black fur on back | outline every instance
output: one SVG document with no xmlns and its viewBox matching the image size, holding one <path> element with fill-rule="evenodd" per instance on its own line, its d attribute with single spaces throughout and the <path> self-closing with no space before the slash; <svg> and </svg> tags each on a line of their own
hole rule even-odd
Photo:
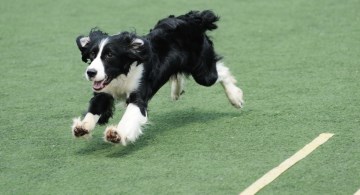
<svg viewBox="0 0 360 195">
<path fill-rule="evenodd" d="M 196 11 L 192 11 L 186 14 L 177 17 L 173 16 L 160 20 L 151 32 L 143 38 L 152 45 L 147 50 L 153 54 L 147 59 L 148 77 L 149 80 L 154 80 L 153 84 L 156 90 L 157 86 L 166 82 L 170 76 L 180 72 L 188 75 L 192 75 L 199 84 L 206 86 L 212 85 L 216 81 L 217 77 L 215 64 L 221 58 L 215 53 L 212 42 L 206 34 L 206 30 L 213 30 L 218 27 L 215 23 L 220 19 L 212 11 L 208 10 L 202 12 Z"/>
</svg>

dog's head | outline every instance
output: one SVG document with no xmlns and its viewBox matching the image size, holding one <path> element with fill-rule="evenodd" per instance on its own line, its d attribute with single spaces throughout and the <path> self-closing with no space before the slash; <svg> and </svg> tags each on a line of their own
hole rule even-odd
<svg viewBox="0 0 360 195">
<path fill-rule="evenodd" d="M 110 36 L 106 33 L 103 32 L 98 29 L 92 29 L 88 36 L 79 36 L 76 40 L 77 45 L 81 52 L 82 56 L 82 61 L 89 64 L 85 72 L 85 76 L 89 81 L 93 81 L 93 89 L 95 92 L 99 92 L 103 89 L 115 78 L 122 74 L 127 75 L 131 66 L 134 62 L 141 63 L 146 56 L 145 53 L 146 40 L 135 35 L 135 33 L 125 32 L 115 35 Z"/>
</svg>

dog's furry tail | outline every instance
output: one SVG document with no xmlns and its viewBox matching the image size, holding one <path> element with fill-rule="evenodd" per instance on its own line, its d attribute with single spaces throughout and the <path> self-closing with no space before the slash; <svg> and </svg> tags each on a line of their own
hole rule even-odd
<svg viewBox="0 0 360 195">
<path fill-rule="evenodd" d="M 209 10 L 205 10 L 201 12 L 199 11 L 191 11 L 183 16 L 182 19 L 187 21 L 191 23 L 195 23 L 195 25 L 200 27 L 204 33 L 207 30 L 213 30 L 217 28 L 217 26 L 215 23 L 220 19 L 213 11 Z"/>
</svg>

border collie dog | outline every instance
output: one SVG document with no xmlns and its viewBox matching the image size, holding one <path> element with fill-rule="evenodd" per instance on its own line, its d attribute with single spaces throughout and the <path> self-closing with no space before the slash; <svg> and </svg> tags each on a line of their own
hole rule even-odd
<svg viewBox="0 0 360 195">
<path fill-rule="evenodd" d="M 146 36 L 139 36 L 131 32 L 124 32 L 114 35 L 110 35 L 95 28 L 91 30 L 88 36 L 80 36 L 75 40 L 82 55 L 82 61 L 89 64 L 85 72 L 86 77 L 92 84 L 94 95 L 90 101 L 90 105 L 83 119 L 79 118 L 73 119 L 72 132 L 75 137 L 89 136 L 97 124 L 105 124 L 113 114 L 115 101 L 126 101 L 125 113 L 117 126 L 110 126 L 106 128 L 104 135 L 105 142 L 120 143 L 124 145 L 130 142 L 134 142 L 142 133 L 142 128 L 148 121 L 147 105 L 155 93 L 169 80 L 171 84 L 171 98 L 176 101 L 182 93 L 185 77 L 191 75 L 198 84 L 205 86 L 211 86 L 218 82 L 222 85 L 231 104 L 237 108 L 241 108 L 243 104 L 243 91 L 235 85 L 236 81 L 219 56 L 215 53 L 212 42 L 206 34 L 207 30 L 213 30 L 217 28 L 215 23 L 220 19 L 211 11 L 207 10 L 201 12 L 195 11 L 176 17 L 172 15 L 159 21 L 151 31 Z"/>
</svg>

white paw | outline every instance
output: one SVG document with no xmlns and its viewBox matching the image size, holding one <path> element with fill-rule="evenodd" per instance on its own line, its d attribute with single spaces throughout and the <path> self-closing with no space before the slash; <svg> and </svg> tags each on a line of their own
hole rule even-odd
<svg viewBox="0 0 360 195">
<path fill-rule="evenodd" d="M 107 127 L 104 133 L 104 140 L 107 142 L 115 143 L 117 144 L 121 142 L 121 138 L 117 131 L 116 126 L 110 126 L 108 127 Z"/>
<path fill-rule="evenodd" d="M 80 118 L 79 116 L 79 118 L 75 118 L 73 119 L 72 132 L 73 136 L 78 137 L 82 137 L 86 136 L 89 137 L 90 135 L 90 130 L 86 128 L 84 124 L 82 122 Z"/>
<path fill-rule="evenodd" d="M 171 93 L 171 99 L 175 101 L 179 99 L 180 96 L 184 93 L 186 92 L 184 91 L 179 92 L 181 93 Z"/>
<path fill-rule="evenodd" d="M 228 98 L 231 104 L 236 108 L 242 108 L 244 104 L 243 95 L 243 94 L 242 90 L 234 85 L 230 85 L 230 86 L 225 87 L 225 91 Z"/>
<path fill-rule="evenodd" d="M 108 127 L 107 127 L 104 133 L 104 140 L 107 142 L 118 144 L 120 143 L 125 146 L 130 142 L 135 142 L 136 140 L 142 133 L 141 129 L 133 130 L 123 128 L 122 130 L 115 126 L 110 126 Z"/>
<path fill-rule="evenodd" d="M 114 143 L 120 143 L 125 146 L 129 142 L 134 142 L 142 133 L 142 126 L 146 124 L 147 122 L 147 117 L 142 115 L 143 114 L 138 106 L 132 103 L 130 103 L 127 107 L 125 112 L 117 127 L 116 126 L 112 126 L 108 127 L 105 131 L 105 141 L 108 141 Z M 144 114 L 147 115 L 147 113 Z"/>
<path fill-rule="evenodd" d="M 180 95 L 178 94 L 171 93 L 171 99 L 175 101 L 179 99 Z"/>
<path fill-rule="evenodd" d="M 128 142 L 135 142 L 140 135 L 142 135 L 142 132 L 141 127 L 135 128 L 127 128 L 125 127 L 121 129 L 118 129 L 118 133 L 119 132 L 122 139 L 121 140 L 122 145 L 126 146 Z"/>
<path fill-rule="evenodd" d="M 218 74 L 218 81 L 224 88 L 226 94 L 230 102 L 234 107 L 238 108 L 242 108 L 244 103 L 242 90 L 236 86 L 237 81 L 236 80 L 230 72 L 228 67 L 225 66 L 223 62 L 219 61 L 216 65 L 217 70 Z"/>
</svg>

